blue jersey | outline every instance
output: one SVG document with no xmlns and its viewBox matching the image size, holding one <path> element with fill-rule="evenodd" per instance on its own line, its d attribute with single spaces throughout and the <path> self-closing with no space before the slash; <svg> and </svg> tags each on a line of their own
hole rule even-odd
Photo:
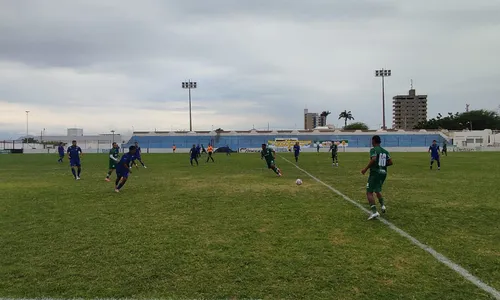
<svg viewBox="0 0 500 300">
<path fill-rule="evenodd" d="M 135 159 L 135 156 L 129 153 L 127 153 L 123 155 L 120 160 L 116 167 L 117 174 L 118 173 L 128 173 L 129 171 L 128 167 L 129 167 L 131 162 Z"/>
<path fill-rule="evenodd" d="M 437 159 L 439 158 L 439 153 L 440 149 L 438 145 L 437 144 L 435 145 L 431 145 L 429 148 L 430 153 L 431 151 L 431 157 Z"/>
<path fill-rule="evenodd" d="M 58 146 L 58 152 L 60 156 L 64 156 L 64 147 L 62 146 Z"/>
<path fill-rule="evenodd" d="M 294 149 L 293 147 L 295 155 L 298 155 L 300 151 L 300 146 L 298 145 L 294 145 Z"/>
<path fill-rule="evenodd" d="M 135 161 L 137 159 L 136 154 L 133 155 L 129 154 L 130 158 L 129 165 L 129 167 L 131 167 L 131 163 Z"/>
<path fill-rule="evenodd" d="M 190 153 L 191 157 L 193 158 L 197 157 L 198 151 L 196 147 L 192 147 L 194 148 L 191 148 Z"/>
<path fill-rule="evenodd" d="M 201 147 L 199 146 L 196 147 L 196 152 L 199 153 L 201 152 Z"/>
<path fill-rule="evenodd" d="M 73 146 L 73 145 L 68 148 L 67 153 L 69 153 L 69 156 L 70 160 L 75 161 L 79 161 L 80 157 L 79 154 L 83 152 L 79 146 Z"/>
<path fill-rule="evenodd" d="M 140 158 L 141 156 L 141 148 L 138 146 L 137 146 L 135 155 L 134 159 L 135 161 L 135 158 Z"/>
</svg>

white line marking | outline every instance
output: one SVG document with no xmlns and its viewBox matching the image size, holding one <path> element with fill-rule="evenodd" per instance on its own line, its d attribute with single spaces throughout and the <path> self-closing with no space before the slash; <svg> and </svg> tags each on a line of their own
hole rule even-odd
<svg viewBox="0 0 500 300">
<path fill-rule="evenodd" d="M 500 292 L 483 282 L 459 265 L 453 262 L 447 257 L 419 241 L 415 238 L 392 223 L 383 218 L 379 217 L 379 220 L 393 230 L 423 250 L 430 254 L 440 262 L 448 267 L 487 293 L 500 300 Z M 282 159 L 293 165 L 298 169 L 319 183 L 323 185 L 347 201 L 369 214 L 369 210 L 359 203 L 351 199 L 336 189 L 317 178 L 305 170 L 301 168 L 287 159 L 280 155 Z"/>
</svg>

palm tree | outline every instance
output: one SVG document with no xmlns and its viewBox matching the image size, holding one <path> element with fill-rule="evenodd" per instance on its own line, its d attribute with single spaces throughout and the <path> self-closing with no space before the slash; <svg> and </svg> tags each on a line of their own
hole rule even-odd
<svg viewBox="0 0 500 300">
<path fill-rule="evenodd" d="M 321 123 L 320 126 L 326 126 L 327 122 L 326 123 L 327 117 L 328 115 L 332 113 L 329 111 L 323 111 L 320 115 L 321 119 Z"/>
<path fill-rule="evenodd" d="M 214 141 L 216 142 L 214 143 L 219 143 L 221 136 L 221 134 L 224 130 L 221 128 L 219 128 L 215 130 L 216 135 Z"/>
<path fill-rule="evenodd" d="M 351 111 L 348 111 L 346 110 L 344 111 L 339 114 L 339 118 L 337 119 L 344 119 L 345 121 L 345 126 L 347 126 L 347 121 L 350 120 L 354 120 L 354 116 L 353 118 Z"/>
</svg>

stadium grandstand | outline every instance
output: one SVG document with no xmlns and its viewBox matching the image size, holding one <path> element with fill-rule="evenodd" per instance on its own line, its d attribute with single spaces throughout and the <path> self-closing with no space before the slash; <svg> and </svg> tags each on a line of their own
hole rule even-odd
<svg viewBox="0 0 500 300">
<path fill-rule="evenodd" d="M 376 134 L 382 136 L 382 142 L 385 147 L 408 148 L 418 148 L 427 147 L 434 139 L 441 143 L 449 138 L 440 131 L 428 132 L 424 130 L 411 132 L 399 131 L 342 131 L 325 129 L 327 130 L 292 130 L 260 131 L 256 130 L 244 131 L 207 131 L 185 132 L 177 131 L 135 132 L 128 142 L 122 146 L 126 147 L 137 141 L 145 149 L 153 149 L 164 152 L 174 146 L 178 149 L 189 149 L 193 144 L 212 145 L 216 148 L 221 147 L 226 147 L 243 152 L 249 149 L 259 149 L 261 144 L 266 144 L 280 148 L 288 148 L 298 141 L 303 148 L 327 148 L 333 141 L 350 148 L 366 148 L 371 146 L 371 137 Z"/>
</svg>

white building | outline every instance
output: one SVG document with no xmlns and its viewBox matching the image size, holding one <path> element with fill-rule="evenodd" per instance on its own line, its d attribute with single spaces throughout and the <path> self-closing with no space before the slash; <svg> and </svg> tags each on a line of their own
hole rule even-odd
<svg viewBox="0 0 500 300">
<path fill-rule="evenodd" d="M 83 136 L 83 129 L 79 128 L 68 128 L 67 131 L 67 136 Z"/>
<path fill-rule="evenodd" d="M 84 151 L 93 153 L 107 151 L 111 148 L 112 143 L 116 142 L 120 145 L 126 143 L 127 141 L 121 134 L 111 133 L 92 135 L 83 135 L 83 129 L 75 128 L 67 128 L 67 135 L 46 135 L 34 136 L 33 138 L 40 143 L 30 143 L 26 145 L 22 143 L 24 137 L 19 138 L 16 142 L 7 144 L 6 148 L 19 149 L 24 148 L 26 152 L 32 152 L 43 151 L 41 152 L 51 151 L 58 146 L 55 146 L 61 142 L 66 146 L 69 146 L 74 139 L 77 143 Z"/>
<path fill-rule="evenodd" d="M 453 141 L 453 145 L 462 148 L 488 147 L 500 146 L 500 133 L 495 133 L 489 129 L 472 131 L 453 132 L 452 135 Z"/>
</svg>

